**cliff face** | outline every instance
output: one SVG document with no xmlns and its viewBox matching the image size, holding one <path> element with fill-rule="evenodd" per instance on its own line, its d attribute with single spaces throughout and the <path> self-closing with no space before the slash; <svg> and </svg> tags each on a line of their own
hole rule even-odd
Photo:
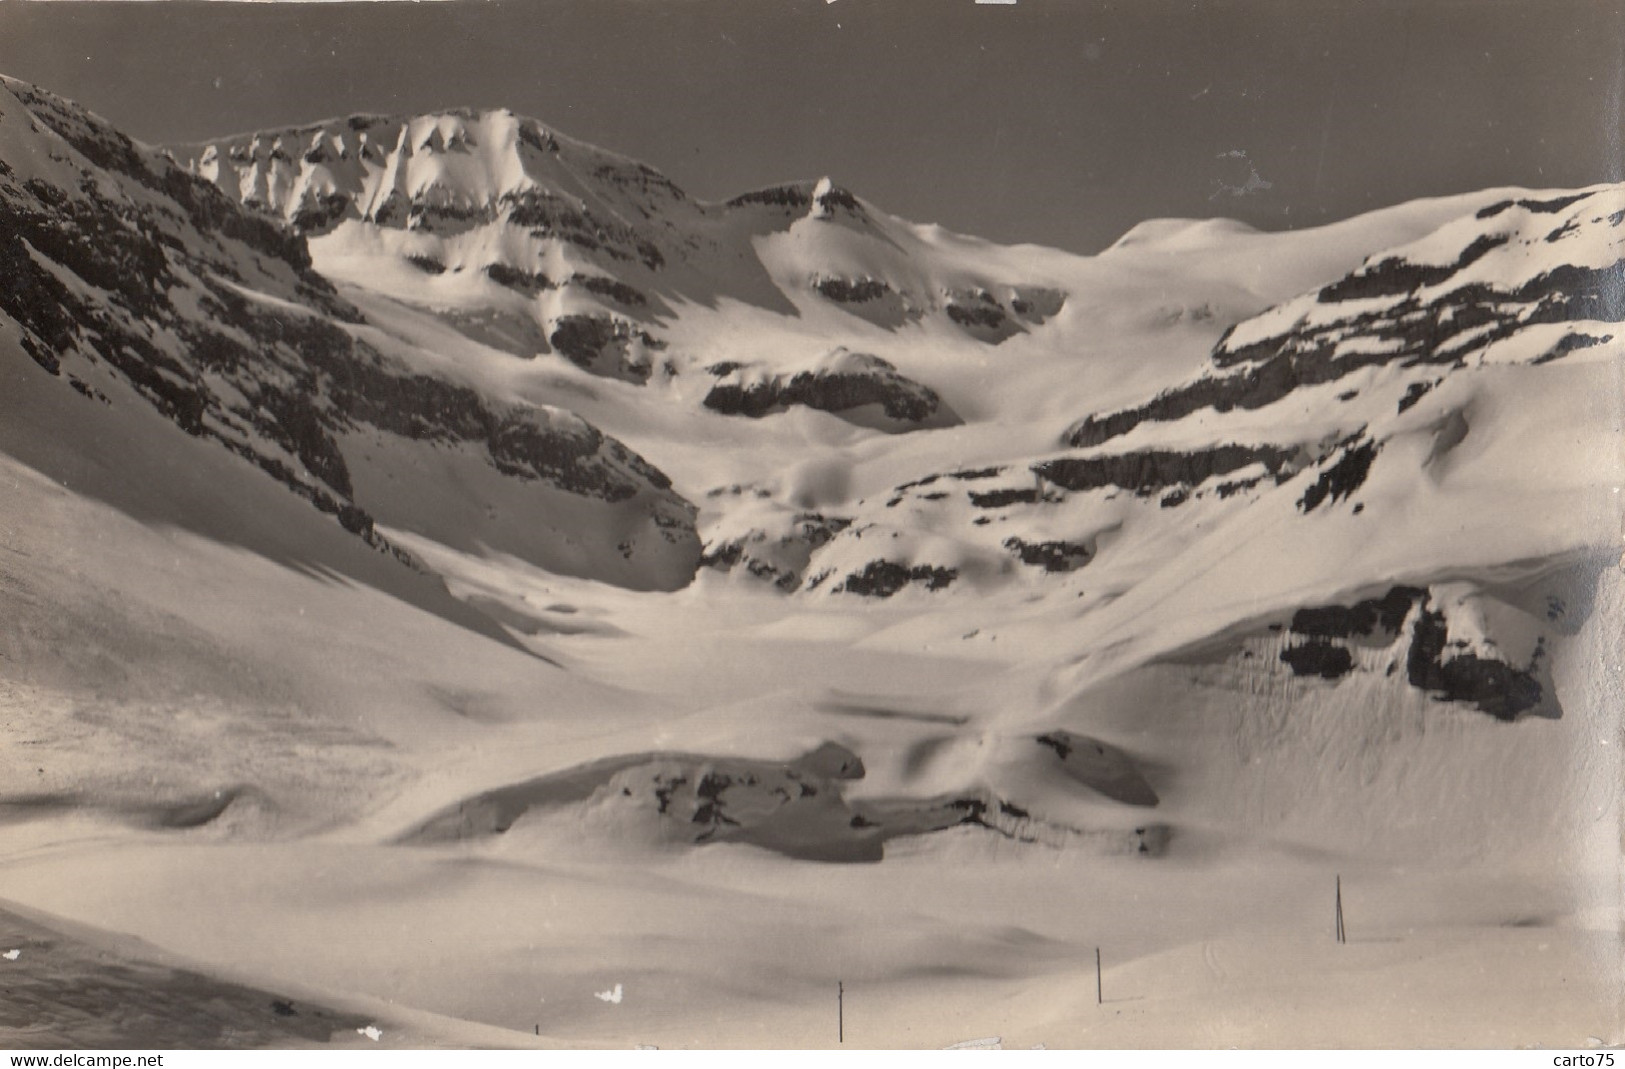
<svg viewBox="0 0 1625 1069">
<path fill-rule="evenodd" d="M 838 348 L 806 368 L 773 372 L 760 366 L 726 362 L 706 369 L 718 379 L 705 396 L 704 406 L 715 411 L 757 418 L 797 405 L 899 430 L 952 425 L 959 421 L 933 390 L 898 373 L 893 365 L 875 356 Z"/>
</svg>

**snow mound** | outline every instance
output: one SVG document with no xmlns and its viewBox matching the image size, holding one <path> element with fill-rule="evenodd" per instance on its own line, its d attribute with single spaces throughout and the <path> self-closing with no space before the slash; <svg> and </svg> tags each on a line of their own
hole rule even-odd
<svg viewBox="0 0 1625 1069">
<path fill-rule="evenodd" d="M 738 842 L 808 862 L 878 862 L 888 841 L 970 826 L 1017 842 L 1077 845 L 1096 851 L 1160 854 L 1167 843 L 1163 830 L 1140 827 L 1129 837 L 1048 822 L 986 788 L 930 797 L 847 798 L 844 785 L 865 778 L 863 762 L 853 751 L 827 742 L 804 756 L 786 763 L 690 754 L 652 753 L 618 756 L 480 794 L 438 812 L 397 840 L 408 845 L 489 840 L 501 835 L 508 850 L 523 850 L 529 835 L 558 838 L 562 826 L 573 825 L 579 836 L 621 844 L 640 840 L 688 846 Z M 1074 743 L 1091 751 L 1067 765 L 1071 776 L 1103 794 L 1135 806 L 1155 805 L 1155 796 L 1123 755 L 1091 740 L 1057 734 L 1040 739 L 1067 759 Z"/>
</svg>

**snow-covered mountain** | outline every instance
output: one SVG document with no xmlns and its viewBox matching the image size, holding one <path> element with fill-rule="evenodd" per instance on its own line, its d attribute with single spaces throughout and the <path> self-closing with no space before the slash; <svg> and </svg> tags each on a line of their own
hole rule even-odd
<svg viewBox="0 0 1625 1069">
<path fill-rule="evenodd" d="M 151 435 L 178 432 L 216 442 L 305 498 L 378 549 L 391 548 L 375 531 L 375 517 L 432 532 L 450 544 L 500 546 L 548 566 L 639 586 L 674 587 L 689 580 L 697 553 L 691 509 L 657 469 L 571 412 L 485 394 L 452 376 L 422 375 L 312 268 L 302 240 L 270 220 L 239 208 L 210 186 L 69 103 L 9 80 L 0 89 L 0 126 L 6 170 L 0 174 L 0 228 L 10 280 L 3 305 L 17 344 L 41 370 L 78 392 L 85 422 L 135 401 L 151 407 Z"/>
<path fill-rule="evenodd" d="M 1225 220 L 1149 220 L 1097 256 L 993 244 L 893 216 L 826 178 L 698 203 L 655 170 L 502 110 L 355 117 L 159 150 L 42 90 L 7 79 L 0 86 L 0 445 L 18 555 L 0 559 L 0 605 L 24 624 L 0 640 L 7 739 L 27 740 L 30 813 L 91 813 L 161 859 L 117 907 L 76 891 L 82 909 L 207 956 L 227 944 L 164 925 L 171 879 L 224 880 L 168 846 L 178 830 L 232 851 L 244 872 L 321 897 L 332 927 L 242 877 L 224 899 L 257 902 L 299 932 L 295 951 L 230 943 L 270 971 L 315 968 L 323 982 L 511 1028 L 585 1037 L 656 990 L 659 1009 L 635 1019 L 656 1033 L 723 987 L 782 1023 L 807 984 L 868 975 L 882 992 L 962 969 L 1015 976 L 998 1005 L 1045 1025 L 1072 1019 L 1036 991 L 1106 931 L 1149 961 L 1197 946 L 1210 986 L 1209 876 L 1238 916 L 1322 875 L 1329 856 L 1409 902 L 1405 865 L 1481 864 L 1494 880 L 1618 841 L 1618 724 L 1596 661 L 1617 648 L 1625 291 L 1625 188 L 1491 190 L 1405 204 L 1317 229 L 1268 235 Z M 345 958 L 346 932 L 395 911 L 477 936 L 420 979 L 410 948 Z M 531 881 L 590 921 L 581 946 L 539 920 L 520 942 L 549 949 L 545 970 L 517 952 L 502 908 Z M 538 975 L 621 991 L 608 959 L 628 973 L 627 1006 L 530 999 Z M 0 879 L 0 896 L 57 894 L 77 862 L 50 857 Z M 342 890 L 315 857 L 332 848 L 367 859 Z M 876 874 L 801 880 L 809 862 L 878 862 Z M 779 947 L 785 916 L 805 917 L 807 954 Z M 122 741 L 82 752 L 81 716 Z M 1112 908 L 1078 919 L 1077 887 Z M 1121 869 L 1168 856 L 1192 868 Z"/>
<path fill-rule="evenodd" d="M 910 583 L 946 588 L 963 573 L 1022 570 L 1043 589 L 1069 585 L 1093 612 L 1078 645 L 1085 659 L 1114 660 L 1136 630 L 1147 644 L 1132 656 L 1163 655 L 1242 625 L 1279 628 L 1292 616 L 1291 641 L 1270 653 L 1298 673 L 1335 678 L 1359 665 L 1389 669 L 1352 656 L 1343 639 L 1384 646 L 1403 632 L 1411 684 L 1507 717 L 1551 705 L 1550 688 L 1535 681 L 1574 596 L 1558 592 L 1570 567 L 1607 558 L 1618 524 L 1607 496 L 1620 468 L 1615 438 L 1625 253 L 1621 190 L 1605 188 L 1558 196 L 1494 199 L 1412 243 L 1374 253 L 1350 274 L 1224 330 L 1207 367 L 1137 404 L 1090 413 L 1065 429 L 1055 451 L 1039 458 L 915 477 L 857 509 L 808 561 L 806 586 L 890 594 Z M 1346 610 L 1365 622 L 1322 631 L 1301 621 Z M 1189 619 L 1172 623 L 1149 610 L 1174 590 Z M 1382 614 L 1390 640 L 1375 638 L 1372 599 L 1411 607 Z M 1520 587 L 1544 572 L 1556 586 Z"/>
<path fill-rule="evenodd" d="M 1044 321 L 1064 302 L 1064 295 L 961 262 L 951 265 L 917 255 L 922 242 L 909 225 L 876 211 L 827 179 L 748 192 L 723 204 L 699 204 L 653 168 L 566 137 L 536 121 L 504 111 L 462 111 L 403 118 L 363 116 L 177 148 L 176 160 L 244 205 L 269 212 L 311 237 L 313 251 L 333 277 L 373 280 L 410 299 L 449 311 L 470 334 L 526 356 L 552 351 L 597 374 L 638 382 L 685 368 L 658 327 L 686 302 L 711 306 L 728 299 L 780 311 L 834 307 L 892 329 L 930 317 L 994 344 Z"/>
</svg>

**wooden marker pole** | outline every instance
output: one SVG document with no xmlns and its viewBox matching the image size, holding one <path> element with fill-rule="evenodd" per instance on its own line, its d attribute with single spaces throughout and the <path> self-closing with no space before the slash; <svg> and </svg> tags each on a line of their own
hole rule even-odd
<svg viewBox="0 0 1625 1069">
<path fill-rule="evenodd" d="M 1340 874 L 1336 878 L 1335 919 L 1335 933 L 1337 942 L 1341 944 L 1346 943 L 1346 931 L 1344 926 L 1343 903 L 1342 905 Z"/>
<path fill-rule="evenodd" d="M 1095 954 L 1096 960 L 1097 984 L 1097 1005 L 1103 1005 L 1103 995 L 1101 965 L 1101 952 L 1097 946 Z"/>
<path fill-rule="evenodd" d="M 844 985 L 838 980 L 838 1042 L 844 1045 Z"/>
</svg>

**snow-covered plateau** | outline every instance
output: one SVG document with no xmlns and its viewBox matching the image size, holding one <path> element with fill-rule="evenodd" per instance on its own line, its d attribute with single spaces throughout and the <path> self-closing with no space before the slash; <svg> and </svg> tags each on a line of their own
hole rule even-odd
<svg viewBox="0 0 1625 1069">
<path fill-rule="evenodd" d="M 1150 220 L 1096 256 L 990 243 L 896 218 L 825 177 L 698 203 L 655 170 L 502 110 L 350 118 L 187 145 L 148 147 L 48 91 L 4 78 L 0 103 L 0 937 L 7 940 L 0 1041 L 37 1046 L 162 1046 L 167 1012 L 187 1045 L 937 1047 L 991 1035 L 1007 1046 L 1579 1046 L 1622 1043 L 1622 487 L 1625 483 L 1625 188 L 1497 189 L 1403 204 L 1314 229 L 1266 234 L 1226 220 Z M 1348 939 L 1333 938 L 1338 887 Z"/>
</svg>

